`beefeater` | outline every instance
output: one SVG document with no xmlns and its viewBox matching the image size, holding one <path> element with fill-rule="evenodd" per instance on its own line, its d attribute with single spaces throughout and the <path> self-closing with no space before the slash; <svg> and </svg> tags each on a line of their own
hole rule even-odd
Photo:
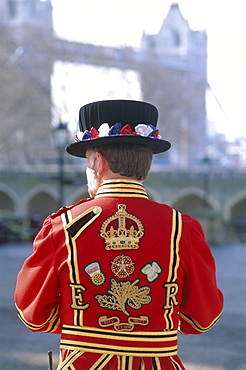
<svg viewBox="0 0 246 370">
<path fill-rule="evenodd" d="M 17 278 L 15 300 L 19 317 L 30 330 L 61 334 L 59 370 L 175 370 L 185 369 L 178 355 L 178 334 L 201 334 L 215 325 L 222 314 L 223 296 L 217 285 L 214 260 L 199 222 L 187 214 L 183 214 L 165 204 L 158 203 L 150 199 L 143 183 L 149 172 L 153 154 L 168 151 L 171 144 L 160 136 L 157 126 L 158 111 L 156 107 L 147 102 L 127 100 L 107 100 L 87 104 L 80 109 L 79 118 L 80 129 L 75 142 L 67 146 L 66 150 L 71 155 L 88 159 L 86 172 L 90 197 L 72 206 L 62 208 L 46 218 L 42 227 L 34 242 L 33 254 L 26 260 Z"/>
</svg>

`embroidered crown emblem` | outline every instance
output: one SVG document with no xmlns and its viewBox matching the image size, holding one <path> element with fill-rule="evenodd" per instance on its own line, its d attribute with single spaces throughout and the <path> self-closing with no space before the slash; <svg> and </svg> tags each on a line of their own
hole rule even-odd
<svg viewBox="0 0 246 370">
<path fill-rule="evenodd" d="M 139 242 L 140 238 L 144 235 L 144 229 L 142 224 L 140 220 L 135 216 L 126 212 L 126 204 L 118 204 L 118 211 L 113 215 L 106 219 L 102 225 L 100 232 L 100 236 L 105 239 L 105 250 L 137 249 L 139 248 Z"/>
</svg>

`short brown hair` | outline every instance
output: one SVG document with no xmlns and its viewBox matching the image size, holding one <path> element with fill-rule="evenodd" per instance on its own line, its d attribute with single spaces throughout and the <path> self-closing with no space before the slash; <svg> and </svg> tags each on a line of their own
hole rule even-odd
<svg viewBox="0 0 246 370">
<path fill-rule="evenodd" d="M 111 144 L 109 145 L 105 145 L 94 147 L 87 150 L 90 152 L 99 152 L 105 157 L 109 164 L 109 167 L 112 172 L 117 173 L 123 176 L 136 178 L 138 180 L 144 180 L 147 176 L 152 162 L 152 158 L 153 154 L 152 149 L 147 146 L 140 145 L 136 144 L 131 145 L 129 144 Z"/>
</svg>

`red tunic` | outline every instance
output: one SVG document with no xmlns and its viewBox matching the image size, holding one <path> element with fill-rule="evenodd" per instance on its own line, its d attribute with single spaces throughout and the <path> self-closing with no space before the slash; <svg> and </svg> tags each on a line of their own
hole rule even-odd
<svg viewBox="0 0 246 370">
<path fill-rule="evenodd" d="M 25 262 L 18 275 L 15 296 L 16 305 L 20 318 L 30 330 L 61 333 L 61 361 L 57 369 L 111 369 L 147 370 L 158 369 L 184 369 L 177 353 L 177 333 L 190 334 L 199 334 L 214 326 L 221 314 L 223 303 L 223 297 L 216 284 L 215 265 L 210 249 L 205 241 L 202 229 L 198 221 L 185 214 L 181 214 L 168 206 L 149 200 L 142 183 L 128 180 L 111 180 L 103 183 L 100 187 L 95 198 L 81 201 L 75 205 L 60 210 L 46 219 L 42 228 L 34 242 L 34 252 Z"/>
</svg>

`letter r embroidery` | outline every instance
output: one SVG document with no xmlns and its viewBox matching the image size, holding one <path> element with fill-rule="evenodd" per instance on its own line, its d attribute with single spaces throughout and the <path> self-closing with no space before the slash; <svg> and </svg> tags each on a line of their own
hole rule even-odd
<svg viewBox="0 0 246 370">
<path fill-rule="evenodd" d="M 178 300 L 177 302 L 176 296 L 178 292 L 178 284 L 174 282 L 175 283 L 164 283 L 164 287 L 166 288 L 165 305 L 163 307 L 164 310 L 171 309 L 173 305 L 174 306 L 178 305 Z"/>
</svg>

